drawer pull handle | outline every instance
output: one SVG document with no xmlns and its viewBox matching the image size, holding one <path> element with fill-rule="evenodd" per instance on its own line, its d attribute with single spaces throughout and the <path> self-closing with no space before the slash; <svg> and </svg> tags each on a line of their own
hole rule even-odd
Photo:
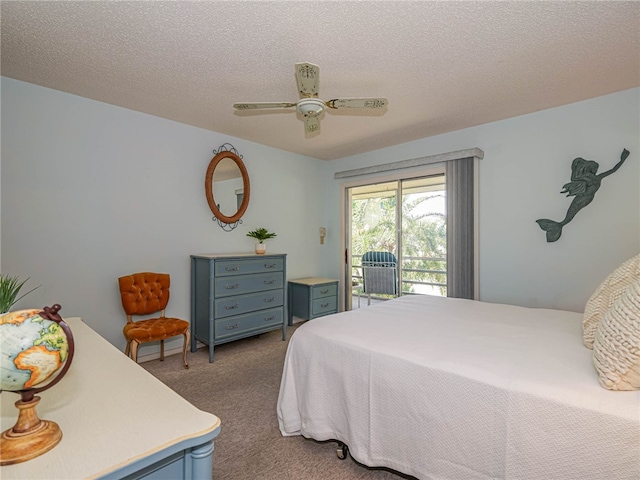
<svg viewBox="0 0 640 480">
<path fill-rule="evenodd" d="M 264 321 L 269 321 L 274 320 L 275 316 L 276 315 L 273 315 L 269 317 L 264 317 Z"/>
<path fill-rule="evenodd" d="M 235 309 L 239 307 L 239 304 L 237 303 L 234 305 L 226 305 L 225 308 L 226 310 L 230 310 Z"/>
<path fill-rule="evenodd" d="M 275 300 L 275 296 L 273 296 L 269 298 L 263 298 L 263 300 L 265 303 L 269 303 L 274 301 Z"/>
<path fill-rule="evenodd" d="M 322 306 L 320 307 L 324 308 L 330 305 L 329 304 L 328 302 L 320 305 Z"/>
<path fill-rule="evenodd" d="M 273 264 L 264 264 L 264 267 L 268 269 L 275 268 L 277 264 L 275 263 L 271 263 Z"/>
<path fill-rule="evenodd" d="M 228 325 L 225 327 L 227 330 L 231 330 L 236 328 L 240 326 L 239 323 L 234 324 L 236 325 Z"/>
<path fill-rule="evenodd" d="M 230 285 L 225 285 L 225 289 L 235 289 L 239 288 L 240 285 L 237 282 L 236 284 Z"/>
<path fill-rule="evenodd" d="M 230 272 L 233 271 L 238 271 L 240 270 L 240 266 L 230 267 L 226 266 L 228 267 L 225 267 L 225 270 Z"/>
<path fill-rule="evenodd" d="M 326 290 L 321 290 L 320 292 L 321 294 L 325 294 L 329 292 L 329 289 L 324 289 Z"/>
<path fill-rule="evenodd" d="M 277 281 L 274 279 L 270 280 L 264 280 L 263 284 L 264 283 L 266 285 L 270 285 L 275 283 Z"/>
</svg>

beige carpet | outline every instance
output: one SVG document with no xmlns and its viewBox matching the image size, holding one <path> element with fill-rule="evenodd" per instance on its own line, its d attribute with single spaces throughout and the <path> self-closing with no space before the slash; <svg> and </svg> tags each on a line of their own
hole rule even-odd
<svg viewBox="0 0 640 480">
<path fill-rule="evenodd" d="M 281 330 L 215 347 L 214 363 L 208 363 L 208 352 L 205 348 L 189 354 L 190 369 L 185 370 L 181 363 L 181 355 L 172 355 L 163 362 L 156 360 L 141 364 L 145 369 L 197 407 L 221 418 L 221 433 L 215 440 L 213 476 L 214 480 L 348 480 L 353 479 L 398 480 L 404 477 L 385 470 L 368 469 L 349 458 L 343 461 L 336 456 L 336 442 L 317 442 L 299 437 L 283 437 L 279 432 L 276 413 L 276 406 L 287 343 L 281 340 Z M 298 325 L 288 328 L 287 341 Z"/>
</svg>

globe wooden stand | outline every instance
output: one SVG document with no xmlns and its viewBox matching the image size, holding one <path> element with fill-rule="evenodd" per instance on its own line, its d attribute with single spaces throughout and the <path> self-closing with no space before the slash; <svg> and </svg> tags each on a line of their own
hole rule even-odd
<svg viewBox="0 0 640 480">
<path fill-rule="evenodd" d="M 61 380 L 69 368 L 74 355 L 75 348 L 72 334 L 68 326 L 58 313 L 61 307 L 58 303 L 50 307 L 45 307 L 39 314 L 42 318 L 56 322 L 66 334 L 68 345 L 68 356 L 64 365 L 55 378 L 47 384 L 38 388 L 33 387 L 21 390 L 9 390 L 19 394 L 21 398 L 14 404 L 19 411 L 17 422 L 11 429 L 4 431 L 0 437 L 0 466 L 9 465 L 23 462 L 39 456 L 54 448 L 62 439 L 62 432 L 58 424 L 52 421 L 40 420 L 36 411 L 36 407 L 40 401 L 40 397 L 35 395 L 52 387 Z"/>
<path fill-rule="evenodd" d="M 62 438 L 62 432 L 60 428 L 55 422 L 39 419 L 36 410 L 36 406 L 40 401 L 40 397 L 36 396 L 30 401 L 19 400 L 14 404 L 19 411 L 19 415 L 15 426 L 3 432 L 0 438 L 0 465 L 10 465 L 29 460 L 45 453 L 57 445 Z"/>
</svg>

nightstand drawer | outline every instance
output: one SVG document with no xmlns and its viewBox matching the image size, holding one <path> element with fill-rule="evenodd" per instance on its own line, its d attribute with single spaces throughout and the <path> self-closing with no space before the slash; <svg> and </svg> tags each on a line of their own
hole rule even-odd
<svg viewBox="0 0 640 480">
<path fill-rule="evenodd" d="M 337 284 L 333 284 L 319 285 L 312 287 L 312 298 L 315 299 L 333 296 L 337 296 Z"/>
<path fill-rule="evenodd" d="M 215 321 L 215 340 L 219 340 L 253 332 L 259 333 L 265 328 L 282 325 L 284 314 L 283 306 L 272 309 L 265 310 L 258 312 L 254 312 L 225 319 Z"/>
<path fill-rule="evenodd" d="M 215 279 L 215 298 L 222 297 L 231 296 L 274 289 L 282 289 L 284 285 L 284 277 L 283 272 L 274 272 L 261 274 L 242 276 L 234 276 L 218 278 Z"/>
<path fill-rule="evenodd" d="M 215 300 L 215 305 L 214 310 L 215 318 L 221 318 L 267 308 L 282 306 L 284 303 L 284 291 L 281 289 L 251 294 L 220 298 Z"/>
<path fill-rule="evenodd" d="M 320 298 L 313 300 L 312 313 L 313 317 L 319 315 L 326 313 L 335 313 L 337 310 L 337 299 L 336 295 L 331 297 L 326 297 Z"/>
<path fill-rule="evenodd" d="M 262 259 L 220 261 L 215 263 L 215 273 L 216 277 L 225 276 L 229 276 L 260 273 L 263 272 L 282 272 L 284 269 L 284 259 L 280 258 L 266 258 Z"/>
</svg>

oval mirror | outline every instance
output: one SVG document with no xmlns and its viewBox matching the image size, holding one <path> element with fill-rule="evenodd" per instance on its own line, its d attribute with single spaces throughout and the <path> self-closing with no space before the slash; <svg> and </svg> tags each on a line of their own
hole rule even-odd
<svg viewBox="0 0 640 480">
<path fill-rule="evenodd" d="M 238 223 L 246 210 L 250 196 L 250 188 L 249 177 L 245 165 L 238 155 L 229 151 L 222 151 L 214 156 L 207 169 L 205 180 L 205 190 L 208 204 L 214 216 L 222 226 Z"/>
</svg>

